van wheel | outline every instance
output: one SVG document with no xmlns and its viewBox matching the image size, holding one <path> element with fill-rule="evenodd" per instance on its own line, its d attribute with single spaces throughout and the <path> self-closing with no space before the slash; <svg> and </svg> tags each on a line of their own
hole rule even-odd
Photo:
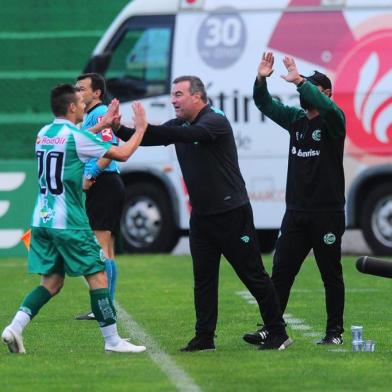
<svg viewBox="0 0 392 392">
<path fill-rule="evenodd" d="M 257 230 L 257 231 L 261 253 L 270 253 L 275 249 L 277 238 L 278 238 L 279 230 L 273 229 L 269 230 Z"/>
<path fill-rule="evenodd" d="M 376 255 L 392 255 L 392 185 L 388 184 L 384 184 L 377 187 L 369 193 L 362 207 L 361 222 L 361 226 L 363 234 L 369 246 Z"/>
<path fill-rule="evenodd" d="M 127 186 L 126 191 L 124 207 L 120 224 L 121 232 L 123 239 L 123 248 L 125 252 L 140 253 L 149 253 L 170 252 L 178 242 L 179 235 L 176 229 L 172 210 L 169 198 L 163 187 L 145 182 L 139 182 Z"/>
</svg>

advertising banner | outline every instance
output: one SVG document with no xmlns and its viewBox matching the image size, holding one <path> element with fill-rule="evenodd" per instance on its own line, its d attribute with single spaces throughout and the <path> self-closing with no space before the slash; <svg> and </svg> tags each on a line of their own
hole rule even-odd
<svg viewBox="0 0 392 392">
<path fill-rule="evenodd" d="M 2 258 L 27 255 L 27 251 L 21 239 L 23 233 L 30 228 L 31 216 L 37 192 L 37 164 L 35 160 L 0 160 L 0 263 Z"/>
</svg>

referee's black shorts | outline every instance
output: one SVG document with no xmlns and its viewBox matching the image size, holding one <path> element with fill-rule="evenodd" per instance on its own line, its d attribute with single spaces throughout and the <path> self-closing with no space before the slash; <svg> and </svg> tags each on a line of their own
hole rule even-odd
<svg viewBox="0 0 392 392">
<path fill-rule="evenodd" d="M 86 209 L 91 228 L 94 230 L 110 231 L 114 234 L 118 233 L 120 221 L 124 200 L 125 188 L 122 180 L 119 174 L 115 172 L 103 172 L 98 177 L 96 181 L 89 190 L 86 195 Z"/>
</svg>

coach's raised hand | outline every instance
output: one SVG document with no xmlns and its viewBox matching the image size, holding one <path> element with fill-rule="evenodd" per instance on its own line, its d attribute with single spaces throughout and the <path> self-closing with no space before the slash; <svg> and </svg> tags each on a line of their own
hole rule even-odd
<svg viewBox="0 0 392 392">
<path fill-rule="evenodd" d="M 258 67 L 258 71 L 257 78 L 259 82 L 268 77 L 274 72 L 273 68 L 274 60 L 274 56 L 272 52 L 264 52 L 260 63 Z"/>
<path fill-rule="evenodd" d="M 140 132 L 144 134 L 147 128 L 148 124 L 144 107 L 143 106 L 140 101 L 136 101 L 132 104 L 132 108 L 134 113 L 133 119 L 136 132 Z"/>
<path fill-rule="evenodd" d="M 282 78 L 288 82 L 296 84 L 300 83 L 303 79 L 300 75 L 297 69 L 297 67 L 294 58 L 288 56 L 284 56 L 283 62 L 288 72 L 287 75 L 281 75 Z"/>
</svg>

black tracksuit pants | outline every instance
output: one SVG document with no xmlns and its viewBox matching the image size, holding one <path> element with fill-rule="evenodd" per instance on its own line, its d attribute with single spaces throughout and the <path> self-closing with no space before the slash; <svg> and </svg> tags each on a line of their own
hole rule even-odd
<svg viewBox="0 0 392 392">
<path fill-rule="evenodd" d="M 309 212 L 288 210 L 285 214 L 282 223 L 280 235 L 278 239 L 273 261 L 272 280 L 276 289 L 282 310 L 284 313 L 288 302 L 291 288 L 304 260 L 312 248 L 324 285 L 327 315 L 326 331 L 343 332 L 343 317 L 345 293 L 341 261 L 341 239 L 345 229 L 345 217 L 344 212 Z"/>
<path fill-rule="evenodd" d="M 196 313 L 196 335 L 213 336 L 216 328 L 218 309 L 218 286 L 220 260 L 222 253 L 232 266 L 241 280 L 255 298 L 259 306 L 262 319 L 266 327 L 272 332 L 283 333 L 285 329 L 277 295 L 271 280 L 263 265 L 259 248 L 257 233 L 254 226 L 252 209 L 250 203 L 233 210 L 219 214 L 205 216 L 192 212 L 190 222 L 190 248 L 193 261 L 194 283 L 194 297 Z"/>
</svg>

